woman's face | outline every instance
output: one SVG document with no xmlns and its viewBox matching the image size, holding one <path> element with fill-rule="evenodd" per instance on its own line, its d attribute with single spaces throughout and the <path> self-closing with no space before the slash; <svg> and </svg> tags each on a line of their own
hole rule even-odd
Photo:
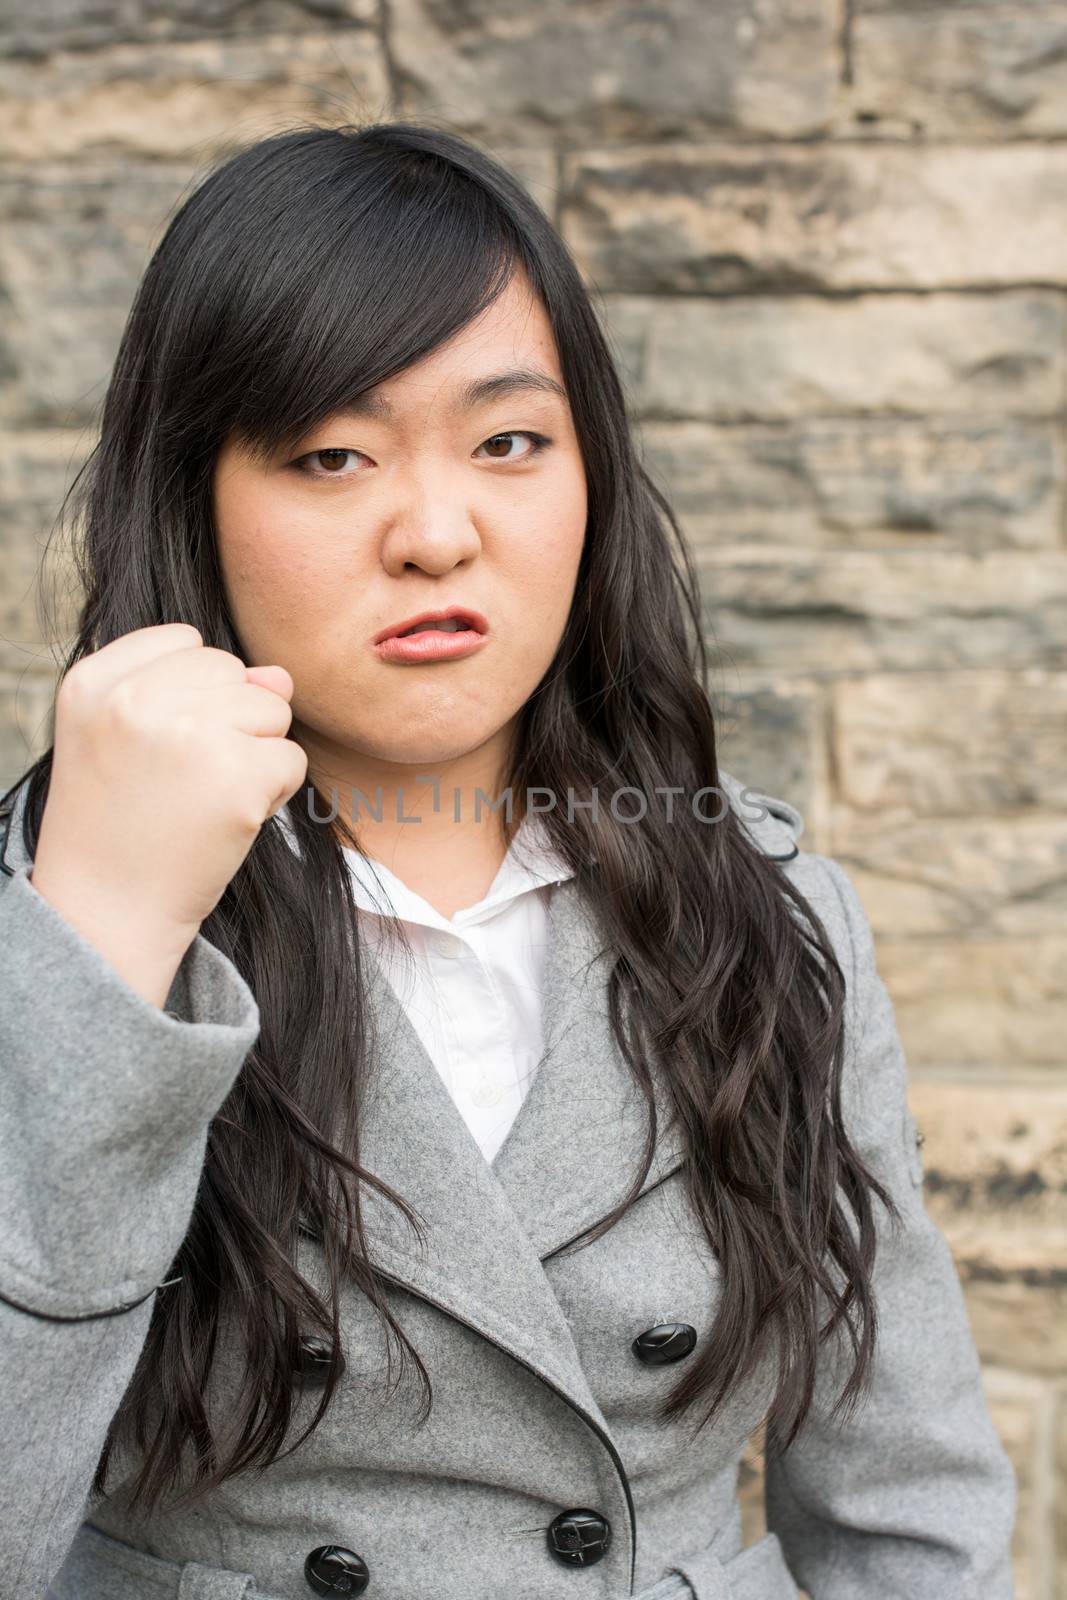
<svg viewBox="0 0 1067 1600">
<path fill-rule="evenodd" d="M 219 454 L 213 485 L 219 556 L 228 603 L 248 664 L 281 663 L 294 677 L 293 732 L 308 751 L 310 775 L 358 773 L 362 755 L 371 768 L 453 762 L 473 752 L 504 754 L 516 715 L 540 682 L 558 646 L 569 614 L 585 532 L 587 508 L 585 474 L 567 400 L 550 386 L 564 387 L 554 339 L 544 308 L 520 275 L 483 314 L 435 352 L 373 391 L 389 414 L 340 414 L 309 432 L 295 451 L 263 468 L 230 444 Z M 489 627 L 479 648 L 466 656 L 413 663 L 383 658 L 371 643 L 382 630 L 422 612 L 457 605 L 482 613 Z M 522 368 L 542 376 L 545 386 L 510 386 L 470 404 L 463 397 L 467 386 Z"/>
</svg>

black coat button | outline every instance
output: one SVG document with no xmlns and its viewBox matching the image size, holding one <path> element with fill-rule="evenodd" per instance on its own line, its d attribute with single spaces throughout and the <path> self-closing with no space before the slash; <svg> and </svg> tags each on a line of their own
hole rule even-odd
<svg viewBox="0 0 1067 1600">
<path fill-rule="evenodd" d="M 658 1325 L 641 1334 L 632 1342 L 632 1350 L 636 1357 L 645 1364 L 651 1366 L 665 1365 L 677 1361 L 690 1353 L 695 1345 L 697 1336 L 694 1328 L 688 1324 L 675 1322 Z"/>
<path fill-rule="evenodd" d="M 304 1389 L 320 1388 L 325 1385 L 332 1347 L 328 1341 L 315 1335 L 303 1335 L 300 1340 L 300 1358 L 296 1369 L 302 1380 Z M 344 1370 L 343 1357 L 339 1366 Z"/>
<path fill-rule="evenodd" d="M 323 1595 L 359 1595 L 366 1589 L 369 1579 L 369 1569 L 362 1557 L 348 1549 L 331 1545 L 314 1548 L 306 1557 L 304 1569 L 307 1582 L 316 1593 Z"/>
<path fill-rule="evenodd" d="M 610 1543 L 611 1531 L 609 1522 L 596 1512 L 585 1508 L 577 1508 L 560 1513 L 549 1526 L 547 1531 L 549 1550 L 561 1563 L 572 1566 L 587 1566 L 597 1563 L 606 1552 Z"/>
</svg>

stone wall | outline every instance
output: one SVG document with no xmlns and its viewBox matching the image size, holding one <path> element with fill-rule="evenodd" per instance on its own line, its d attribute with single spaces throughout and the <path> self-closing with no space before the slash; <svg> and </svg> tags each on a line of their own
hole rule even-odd
<svg viewBox="0 0 1067 1600">
<path fill-rule="evenodd" d="M 54 660 L 35 600 L 35 573 L 63 490 L 85 453 L 131 292 L 171 209 L 219 155 L 295 120 L 425 116 L 471 134 L 514 167 L 554 218 L 593 287 L 624 369 L 647 462 L 676 503 L 702 568 L 726 766 L 803 810 L 809 847 L 835 855 L 855 878 L 871 915 L 912 1068 L 912 1106 L 925 1133 L 926 1199 L 957 1255 L 994 1416 L 1019 1470 L 1018 1600 L 1050 1600 L 1067 1574 L 1067 1534 L 1055 1530 L 1067 1456 L 1067 1271 L 1063 1249 L 1067 1179 L 1067 739 L 1067 574 L 1064 423 L 1067 362 L 1067 0 L 689 0 L 547 0 L 529 8 L 462 0 L 115 0 L 110 7 L 44 0 L 3 22 L 0 415 L 8 427 L 0 458 L 0 783 L 46 745 Z M 757 1448 L 744 1490 L 748 1537 L 761 1531 Z"/>
</svg>

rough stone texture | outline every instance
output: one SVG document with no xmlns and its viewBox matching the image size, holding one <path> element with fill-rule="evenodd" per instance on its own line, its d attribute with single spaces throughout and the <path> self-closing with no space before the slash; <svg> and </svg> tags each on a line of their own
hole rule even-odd
<svg viewBox="0 0 1067 1600">
<path fill-rule="evenodd" d="M 1056 1378 L 1064 1366 L 1063 1329 L 1067 1324 L 1067 1291 L 1061 1271 L 1058 1277 L 1015 1267 L 980 1269 L 966 1262 L 961 1268 L 969 1314 L 976 1342 L 983 1359 L 993 1359 L 1008 1350 L 1018 1367 Z"/>
<path fill-rule="evenodd" d="M 935 939 L 885 940 L 880 955 L 883 975 L 896 1003 L 902 1039 L 911 1062 L 966 1067 L 1004 1062 L 1011 1066 L 1023 1062 L 1056 1070 L 1061 1064 L 1067 1025 L 1067 997 L 1063 976 L 1067 969 L 1067 936 L 1062 932 L 1029 939 L 987 939 L 980 914 L 971 918 L 965 945 L 946 944 Z M 877 898 L 877 885 L 870 888 L 872 899 Z M 1065 927 L 1061 909 L 1058 926 Z"/>
<path fill-rule="evenodd" d="M 693 543 L 711 545 L 744 541 L 833 549 L 847 538 L 851 548 L 885 549 L 890 541 L 904 549 L 980 549 L 1054 547 L 1059 543 L 1065 474 L 1063 440 L 1056 423 L 937 422 L 916 420 L 796 418 L 779 425 L 719 426 L 695 421 L 647 422 L 642 426 L 645 463 L 670 496 Z"/>
<path fill-rule="evenodd" d="M 1019 4 L 980 4 L 961 10 L 947 28 L 944 5 L 855 15 L 850 39 L 856 68 L 840 132 L 901 136 L 1004 139 L 1062 136 L 1067 129 L 1067 6 L 1027 0 Z M 860 13 L 871 9 L 860 2 Z"/>
<path fill-rule="evenodd" d="M 926 1199 L 957 1255 L 995 1420 L 1020 1474 L 1016 1600 L 1067 1594 L 1067 1288 L 1063 1252 L 1067 1143 L 1067 464 L 1067 0 L 662 0 L 559 0 L 526 9 L 470 0 L 40 0 L 0 16 L 0 424 L 0 787 L 47 748 L 55 666 L 77 613 L 64 541 L 51 531 L 65 491 L 92 444 L 98 409 L 135 285 L 172 211 L 221 155 L 307 118 L 331 126 L 397 115 L 469 132 L 521 177 L 575 250 L 621 368 L 644 465 L 675 506 L 701 574 L 721 765 L 801 808 L 805 847 L 836 856 L 853 876 L 869 913 L 909 1059 L 911 1104 L 925 1133 Z M 753 1439 L 740 1478 L 746 1541 L 763 1532 L 760 1439 Z"/>
<path fill-rule="evenodd" d="M 844 680 L 833 685 L 834 755 L 841 800 L 876 815 L 892 808 L 927 815 L 969 815 L 1028 807 L 1058 808 L 1067 792 L 1067 674 L 1033 669 L 1012 675 L 972 671 L 936 674 L 909 673 Z"/>
<path fill-rule="evenodd" d="M 588 276 L 604 291 L 720 293 L 960 287 L 1005 287 L 1037 282 L 1062 286 L 1067 280 L 1067 220 L 1061 200 L 1067 173 L 1067 149 L 1061 143 L 1017 142 L 1010 147 L 917 144 L 747 145 L 694 141 L 577 152 L 564 158 L 563 229 Z"/>
<path fill-rule="evenodd" d="M 491 0 L 390 0 L 390 35 L 403 115 L 439 117 L 487 139 L 513 138 L 517 128 L 535 139 L 552 129 L 565 141 L 667 137 L 728 129 L 744 135 L 807 136 L 826 124 L 835 103 L 839 12 L 832 0 L 778 0 L 772 5 L 751 5 L 748 0 L 722 0 L 712 7 L 699 0 L 661 0 L 653 7 L 639 0 L 552 0 L 535 7 L 503 7 Z"/>
<path fill-rule="evenodd" d="M 107 51 L 69 51 L 31 64 L 20 58 L 0 63 L 0 95 L 6 107 L 0 128 L 0 158 L 29 162 L 141 156 L 195 163 L 226 154 L 229 149 L 278 132 L 297 120 L 374 120 L 388 113 L 389 93 L 382 47 L 374 29 L 366 27 L 328 32 L 290 31 L 176 43 L 120 44 Z"/>
<path fill-rule="evenodd" d="M 1047 1422 L 1049 1399 L 1048 1385 L 1030 1377 L 992 1366 L 985 1371 L 985 1390 L 993 1421 L 1014 1463 L 1018 1484 L 1018 1514 L 1013 1544 L 1015 1600 L 1055 1600 L 1055 1591 L 1049 1586 L 1048 1553 L 1051 1529 L 1045 1503 L 1046 1463 L 1050 1443 Z"/>
<path fill-rule="evenodd" d="M 867 908 L 876 932 L 885 937 L 917 938 L 951 936 L 961 941 L 955 952 L 964 963 L 972 948 L 971 940 L 989 937 L 1011 941 L 1062 936 L 1065 924 L 1067 823 L 1062 811 L 1021 810 L 1016 817 L 975 815 L 957 818 L 923 818 L 892 813 L 858 814 L 834 807 L 831 829 L 832 851 L 862 875 Z"/>
<path fill-rule="evenodd" d="M 6 312 L 0 324 L 0 419 L 20 425 L 54 425 L 66 428 L 94 421 L 137 281 L 175 205 L 191 184 L 187 168 L 133 166 L 86 169 L 76 174 L 59 165 L 29 171 L 12 165 L 0 185 L 0 300 Z"/>
<path fill-rule="evenodd" d="M 1046 1592 L 1058 1598 L 1067 1592 L 1067 1384 L 1062 1383 L 1056 1386 L 1051 1408 L 1050 1428 L 1056 1453 L 1056 1468 L 1047 1485 L 1046 1491 L 1052 1501 L 1055 1551 L 1050 1561 L 1056 1563 Z"/>
<path fill-rule="evenodd" d="M 924 1191 L 928 1206 L 951 1239 L 961 1270 L 980 1275 L 1023 1270 L 1052 1288 L 1064 1288 L 1062 1241 L 1067 1197 L 1067 1084 L 1029 1074 L 995 1079 L 960 1074 L 949 1077 L 915 1071 L 908 1101 L 925 1138 L 923 1145 Z M 1067 1362 L 1067 1324 L 1044 1326 L 1044 1340 Z"/>
<path fill-rule="evenodd" d="M 811 689 L 795 688 L 793 692 L 776 693 L 773 689 L 716 689 L 711 687 L 716 719 L 719 766 L 743 778 L 747 786 L 773 796 L 787 796 L 805 817 L 805 829 L 817 803 L 814 775 L 818 752 L 824 740 L 818 699 Z"/>
<path fill-rule="evenodd" d="M 0 422 L 24 426 L 54 425 L 62 428 L 95 423 L 135 286 L 175 209 L 207 172 L 167 163 L 132 162 L 129 166 L 94 163 L 75 171 L 60 162 L 31 167 L 12 164 L 0 183 L 0 395 Z M 555 197 L 553 162 L 544 151 L 507 149 L 497 152 L 551 212 Z"/>
<path fill-rule="evenodd" d="M 375 23 L 379 10 L 377 0 L 212 0 L 112 0 L 106 7 L 87 0 L 38 0 L 34 6 L 11 4 L 0 14 L 0 45 L 5 53 L 22 60 L 46 60 L 62 51 L 103 49 L 137 41 L 173 41 L 245 34 L 254 37 L 275 31 L 327 31 L 336 36 L 352 23 Z"/>
<path fill-rule="evenodd" d="M 995 294 L 960 293 L 869 295 L 840 299 L 793 295 L 735 296 L 717 299 L 604 295 L 601 313 L 628 380 L 633 405 L 642 417 L 726 422 L 804 420 L 820 417 L 864 417 L 872 427 L 885 426 L 888 418 L 991 420 L 1001 425 L 1009 418 L 1054 418 L 1061 424 L 1067 398 L 1067 325 L 1063 295 L 1036 290 Z"/>
<path fill-rule="evenodd" d="M 994 669 L 1067 666 L 1067 552 L 1056 550 L 1037 563 L 1028 554 L 996 551 L 973 556 L 931 551 L 887 554 L 843 548 L 827 553 L 732 545 L 698 551 L 707 602 L 707 630 L 732 666 L 774 664 L 780 671 L 818 671 L 829 677 L 845 672 L 970 667 Z"/>
</svg>

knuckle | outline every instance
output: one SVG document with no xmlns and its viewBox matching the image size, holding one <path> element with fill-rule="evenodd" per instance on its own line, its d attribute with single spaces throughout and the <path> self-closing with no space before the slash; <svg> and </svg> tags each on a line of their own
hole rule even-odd
<svg viewBox="0 0 1067 1600">
<path fill-rule="evenodd" d="M 91 695 L 91 687 L 84 669 L 87 657 L 72 666 L 64 676 L 59 684 L 56 695 L 57 709 L 62 708 L 78 709 L 85 705 Z"/>
<path fill-rule="evenodd" d="M 190 709 L 176 708 L 168 718 L 168 728 L 175 741 L 182 745 L 203 742 L 203 722 Z"/>
<path fill-rule="evenodd" d="M 137 727 L 141 719 L 143 707 L 143 697 L 135 677 L 131 676 L 120 680 L 111 687 L 104 699 L 103 711 L 106 719 L 111 725 L 121 729 Z"/>
<path fill-rule="evenodd" d="M 220 667 L 227 667 L 230 676 L 237 677 L 243 676 L 245 665 L 237 654 L 219 647 L 205 645 L 202 652 L 203 658 Z"/>
</svg>

